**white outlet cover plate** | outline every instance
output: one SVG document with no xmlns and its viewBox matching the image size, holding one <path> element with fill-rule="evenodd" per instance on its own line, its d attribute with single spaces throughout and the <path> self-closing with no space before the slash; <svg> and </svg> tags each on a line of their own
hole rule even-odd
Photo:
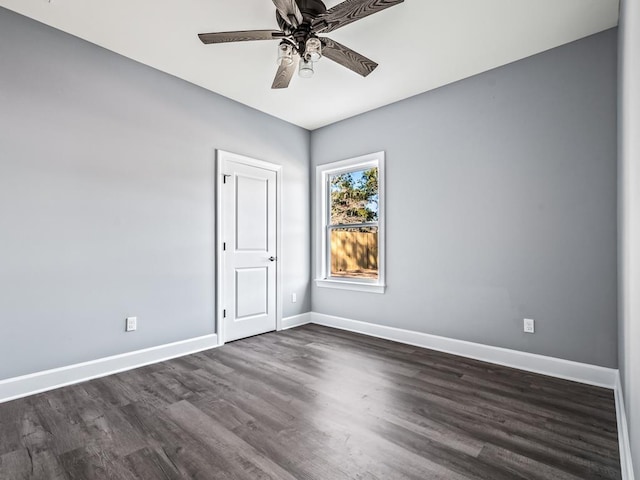
<svg viewBox="0 0 640 480">
<path fill-rule="evenodd" d="M 524 332 L 527 333 L 535 333 L 535 323 L 533 319 L 524 319 Z"/>
<path fill-rule="evenodd" d="M 137 317 L 127 317 L 126 320 L 126 330 L 127 332 L 134 331 L 137 329 Z"/>
</svg>

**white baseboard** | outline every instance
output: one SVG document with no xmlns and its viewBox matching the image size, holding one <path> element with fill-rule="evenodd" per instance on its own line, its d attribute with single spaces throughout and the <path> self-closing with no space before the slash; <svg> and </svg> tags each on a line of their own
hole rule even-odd
<svg viewBox="0 0 640 480">
<path fill-rule="evenodd" d="M 619 373 L 616 378 L 615 395 L 617 423 L 618 436 L 621 466 L 622 480 L 634 480 L 634 474 L 632 462 L 632 458 L 627 419 L 623 391 Z"/>
<path fill-rule="evenodd" d="M 285 330 L 299 326 L 305 325 L 311 322 L 311 312 L 301 314 L 284 318 L 282 320 L 282 329 L 280 330 Z"/>
<path fill-rule="evenodd" d="M 618 370 L 556 358 L 449 338 L 407 330 L 348 319 L 329 315 L 312 312 L 311 317 L 312 323 L 341 329 L 407 344 L 453 354 L 501 365 L 527 371 L 612 389 L 615 388 Z"/>
<path fill-rule="evenodd" d="M 213 348 L 218 346 L 218 338 L 216 334 L 204 336 L 99 359 L 77 364 L 21 376 L 0 381 L 0 403 L 97 378 L 190 354 Z"/>
</svg>

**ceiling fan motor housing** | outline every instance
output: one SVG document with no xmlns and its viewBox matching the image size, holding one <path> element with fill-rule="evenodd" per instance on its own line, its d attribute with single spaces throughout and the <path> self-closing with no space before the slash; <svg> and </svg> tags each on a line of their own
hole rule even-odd
<svg viewBox="0 0 640 480">
<path fill-rule="evenodd" d="M 322 1 L 318 0 L 296 0 L 296 1 L 303 16 L 305 23 L 310 23 L 317 17 L 322 14 L 326 13 L 327 9 L 325 5 Z"/>
</svg>

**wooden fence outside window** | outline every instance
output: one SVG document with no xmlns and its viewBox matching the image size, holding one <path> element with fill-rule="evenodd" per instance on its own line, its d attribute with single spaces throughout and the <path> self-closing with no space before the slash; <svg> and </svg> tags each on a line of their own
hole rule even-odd
<svg viewBox="0 0 640 480">
<path fill-rule="evenodd" d="M 367 232 L 348 230 L 333 230 L 331 233 L 331 276 L 349 277 L 378 278 L 378 232 Z"/>
</svg>

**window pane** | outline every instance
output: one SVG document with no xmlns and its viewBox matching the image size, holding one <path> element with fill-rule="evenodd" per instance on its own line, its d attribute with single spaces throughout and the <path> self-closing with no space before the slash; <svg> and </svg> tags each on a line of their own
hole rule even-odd
<svg viewBox="0 0 640 480">
<path fill-rule="evenodd" d="M 378 222 L 378 167 L 329 176 L 330 206 L 330 225 L 342 225 Z"/>
<path fill-rule="evenodd" d="M 330 262 L 331 277 L 343 277 L 374 279 L 378 279 L 378 227 L 361 227 L 351 228 L 347 227 L 332 229 L 330 231 L 331 257 Z"/>
</svg>

